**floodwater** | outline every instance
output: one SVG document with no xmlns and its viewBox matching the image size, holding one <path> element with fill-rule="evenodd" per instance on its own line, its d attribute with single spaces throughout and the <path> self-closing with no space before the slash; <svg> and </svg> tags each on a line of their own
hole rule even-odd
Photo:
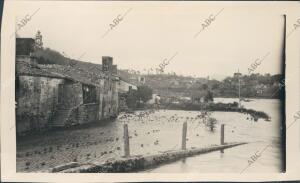
<svg viewBox="0 0 300 183">
<path fill-rule="evenodd" d="M 245 107 L 267 112 L 271 117 L 271 121 L 267 122 L 261 119 L 256 122 L 250 119 L 250 115 L 234 112 L 213 112 L 212 117 L 216 118 L 218 122 L 215 131 L 212 132 L 204 126 L 199 117 L 199 111 L 161 110 L 153 112 L 147 111 L 138 111 L 133 114 L 120 114 L 118 118 L 114 121 L 104 123 L 99 122 L 86 126 L 82 126 L 72 129 L 55 131 L 29 137 L 19 139 L 17 143 L 17 172 L 29 172 L 46 169 L 55 166 L 72 161 L 83 163 L 103 162 L 117 158 L 123 155 L 123 124 L 128 124 L 130 140 L 130 155 L 146 155 L 179 149 L 181 148 L 181 144 L 182 126 L 183 122 L 187 122 L 187 148 L 192 147 L 206 147 L 215 144 L 220 144 L 220 128 L 221 124 L 225 124 L 225 142 L 249 142 L 251 143 L 225 150 L 224 154 L 217 152 L 210 153 L 187 158 L 183 160 L 160 166 L 150 170 L 145 170 L 140 172 L 163 172 L 170 173 L 193 172 L 205 173 L 214 172 L 223 172 L 240 173 L 248 164 L 250 157 L 267 146 L 268 147 L 258 159 L 243 172 L 280 172 L 282 167 L 279 125 L 280 125 L 279 100 L 267 100 L 259 99 L 244 104 Z M 232 99 L 216 99 L 216 101 L 228 102 Z"/>
<path fill-rule="evenodd" d="M 256 122 L 245 119 L 245 116 L 239 113 L 223 112 L 216 112 L 212 115 L 218 120 L 219 124 L 225 124 L 225 142 L 240 141 L 251 142 L 245 145 L 234 147 L 235 148 L 226 149 L 224 153 L 216 152 L 209 153 L 183 159 L 183 160 L 160 166 L 156 168 L 144 171 L 151 173 L 157 172 L 162 173 L 183 173 L 187 172 L 210 173 L 250 173 L 283 172 L 283 161 L 280 129 L 281 123 L 280 104 L 280 100 L 272 99 L 254 99 L 250 102 L 243 102 L 242 105 L 247 108 L 266 112 L 271 117 L 271 121 L 267 122 L 261 119 Z M 214 102 L 237 102 L 237 99 L 216 98 Z M 250 158 L 256 154 L 261 156 L 252 159 Z M 210 141 L 214 141 L 219 140 L 209 137 Z"/>
</svg>

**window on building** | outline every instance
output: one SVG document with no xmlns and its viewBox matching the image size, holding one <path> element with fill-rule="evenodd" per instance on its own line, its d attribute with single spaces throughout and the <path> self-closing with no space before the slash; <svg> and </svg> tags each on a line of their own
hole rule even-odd
<svg viewBox="0 0 300 183">
<path fill-rule="evenodd" d="M 91 103 L 95 103 L 97 102 L 96 97 L 96 87 L 94 86 L 86 85 L 82 85 L 83 95 L 83 102 L 84 104 Z"/>
</svg>

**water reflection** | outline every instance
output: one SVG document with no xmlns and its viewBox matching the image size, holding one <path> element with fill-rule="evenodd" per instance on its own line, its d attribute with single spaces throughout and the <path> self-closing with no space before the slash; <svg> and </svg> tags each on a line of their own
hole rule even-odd
<svg viewBox="0 0 300 183">
<path fill-rule="evenodd" d="M 223 158 L 224 157 L 224 153 L 221 152 L 220 154 L 220 158 Z"/>
</svg>

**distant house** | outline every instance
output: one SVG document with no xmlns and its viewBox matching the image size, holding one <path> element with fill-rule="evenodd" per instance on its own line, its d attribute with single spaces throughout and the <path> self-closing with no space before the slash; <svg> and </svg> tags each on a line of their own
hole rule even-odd
<svg viewBox="0 0 300 183">
<path fill-rule="evenodd" d="M 137 86 L 131 83 L 120 78 L 117 84 L 118 98 L 119 107 L 119 111 L 124 111 L 128 110 L 128 108 L 126 100 L 128 96 L 129 95 L 127 94 L 133 90 L 137 90 Z"/>
<path fill-rule="evenodd" d="M 141 76 L 138 76 L 138 83 L 143 85 L 144 84 L 146 83 L 146 78 Z"/>
<path fill-rule="evenodd" d="M 34 130 L 41 130 L 56 127 L 60 127 L 87 123 L 118 116 L 118 96 L 117 85 L 120 79 L 116 74 L 117 65 L 113 65 L 113 61 L 112 57 L 102 57 L 102 71 L 85 70 L 69 66 L 52 64 L 48 65 L 41 65 L 37 64 L 34 57 L 30 56 L 32 48 L 25 48 L 33 45 L 27 40 L 17 39 L 16 72 L 16 101 L 17 105 L 16 112 L 16 125 L 18 134 Z M 25 47 L 20 45 L 25 42 Z M 18 50 L 20 48 L 23 50 Z M 22 55 L 17 54 L 22 53 Z"/>
<path fill-rule="evenodd" d="M 129 82 L 124 80 L 121 78 L 120 79 L 117 86 L 119 94 L 120 93 L 126 93 L 130 91 L 131 89 L 136 90 L 137 90 L 137 86 Z"/>
</svg>

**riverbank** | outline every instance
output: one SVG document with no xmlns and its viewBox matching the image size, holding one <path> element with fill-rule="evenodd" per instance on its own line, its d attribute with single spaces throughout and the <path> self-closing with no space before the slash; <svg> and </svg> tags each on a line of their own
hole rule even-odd
<svg viewBox="0 0 300 183">
<path fill-rule="evenodd" d="M 219 103 L 205 103 L 201 104 L 197 103 L 192 103 L 188 102 L 190 103 L 164 103 L 158 106 L 148 105 L 147 108 L 140 108 L 137 110 L 142 110 L 153 109 L 157 110 L 158 109 L 171 110 L 175 110 L 196 111 L 208 111 L 217 112 L 215 111 L 224 112 L 237 112 L 251 115 L 251 117 L 254 121 L 258 121 L 259 117 L 267 121 L 270 121 L 270 117 L 266 112 L 262 111 L 257 111 L 253 109 L 248 109 L 243 107 L 239 107 L 237 102 L 227 103 L 217 102 Z M 128 113 L 134 113 L 134 110 L 132 110 Z"/>
</svg>

